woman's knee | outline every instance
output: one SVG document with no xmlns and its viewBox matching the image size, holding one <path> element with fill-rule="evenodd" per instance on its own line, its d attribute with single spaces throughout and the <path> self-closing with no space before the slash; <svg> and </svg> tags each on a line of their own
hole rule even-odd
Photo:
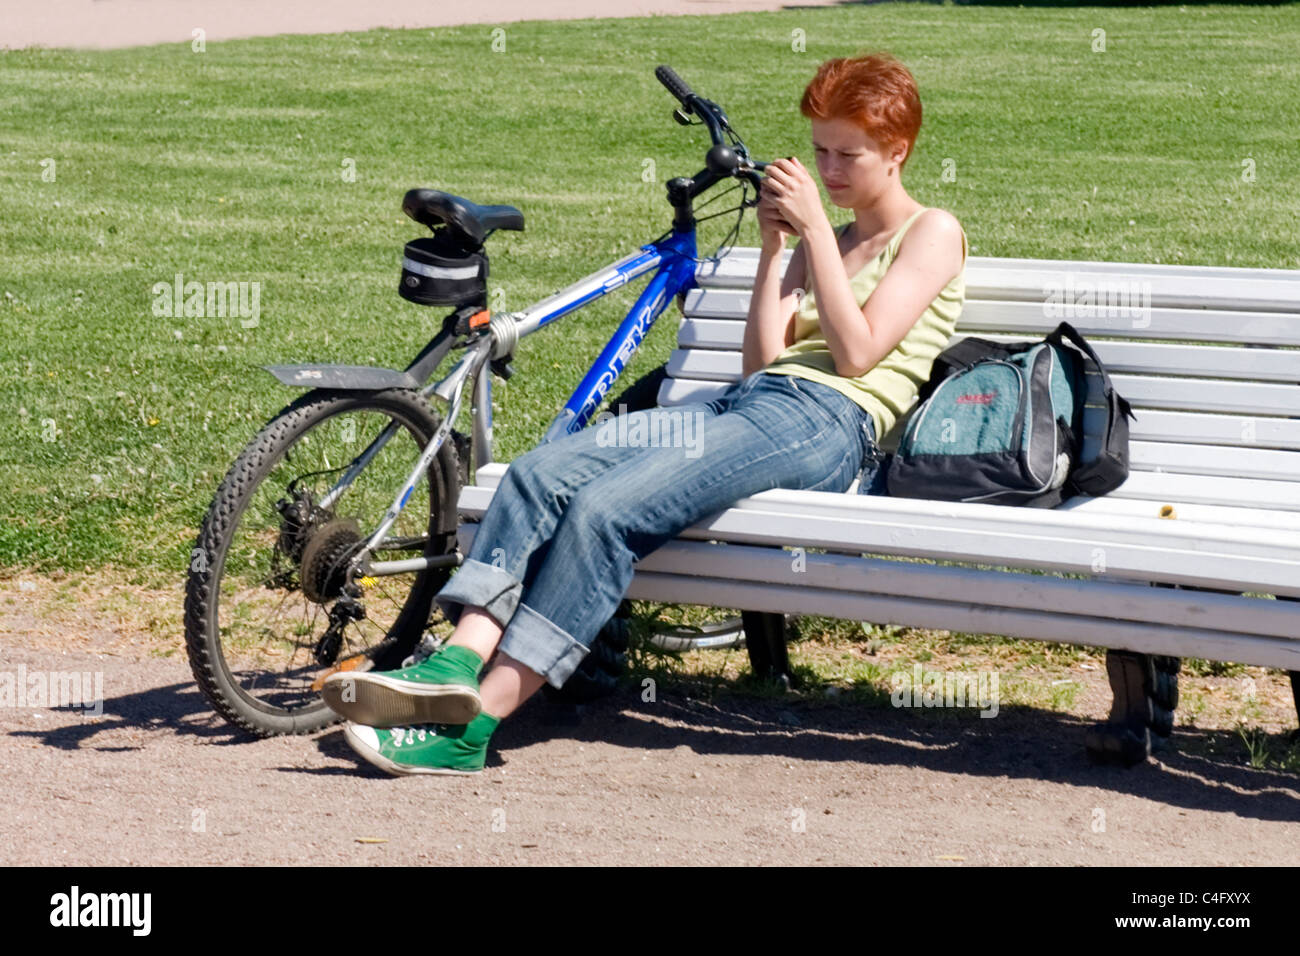
<svg viewBox="0 0 1300 956">
<path fill-rule="evenodd" d="M 586 535 L 607 538 L 617 535 L 620 529 L 620 518 L 633 503 L 626 500 L 619 501 L 606 482 L 596 479 L 578 489 L 570 500 L 564 514 L 564 522 L 572 529 Z"/>
<path fill-rule="evenodd" d="M 556 485 L 558 477 L 553 457 L 542 453 L 546 446 L 538 446 L 521 454 L 511 461 L 502 481 L 514 490 L 531 494 L 540 489 L 548 491 Z"/>
</svg>

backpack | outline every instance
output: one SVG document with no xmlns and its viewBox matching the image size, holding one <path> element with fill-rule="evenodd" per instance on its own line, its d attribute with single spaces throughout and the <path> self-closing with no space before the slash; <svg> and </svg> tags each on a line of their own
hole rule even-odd
<svg viewBox="0 0 1300 956">
<path fill-rule="evenodd" d="M 1004 343 L 968 336 L 937 355 L 930 378 L 918 395 L 920 402 L 903 433 L 884 477 L 888 495 L 1050 508 L 1076 493 L 1098 497 L 1121 485 L 1128 475 L 1128 418 L 1136 418 L 1128 402 L 1114 390 L 1107 371 L 1092 348 L 1069 323 L 1063 322 L 1042 340 Z M 1083 413 L 1088 391 L 1084 355 L 1094 363 L 1102 382 L 1107 414 L 1098 457 L 1082 463 Z M 1064 344 L 1067 338 L 1079 351 Z"/>
</svg>

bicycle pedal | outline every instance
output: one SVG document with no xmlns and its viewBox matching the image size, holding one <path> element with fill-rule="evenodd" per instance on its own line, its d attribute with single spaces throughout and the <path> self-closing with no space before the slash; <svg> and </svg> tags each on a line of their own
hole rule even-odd
<svg viewBox="0 0 1300 956">
<path fill-rule="evenodd" d="M 358 670 L 370 670 L 374 663 L 364 654 L 359 654 L 335 665 L 324 672 L 315 679 L 310 686 L 313 691 L 317 692 L 321 690 L 326 679 L 334 673 Z"/>
</svg>

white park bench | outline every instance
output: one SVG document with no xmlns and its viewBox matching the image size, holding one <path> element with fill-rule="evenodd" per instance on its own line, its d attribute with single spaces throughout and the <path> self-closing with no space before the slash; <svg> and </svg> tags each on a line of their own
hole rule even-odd
<svg viewBox="0 0 1300 956">
<path fill-rule="evenodd" d="M 1130 421 L 1131 474 L 1123 486 L 1101 498 L 1076 497 L 1051 510 L 858 494 L 775 490 L 751 496 L 699 524 L 639 562 L 627 598 L 745 610 L 746 643 L 757 671 L 781 678 L 786 670 L 785 615 L 806 615 L 1106 647 L 1115 703 L 1108 723 L 1087 736 L 1090 756 L 1133 764 L 1163 743 L 1172 725 L 1178 658 L 1189 657 L 1272 667 L 1300 671 L 1300 271 L 1003 258 L 969 257 L 966 276 L 967 298 L 954 341 L 968 334 L 1004 341 L 1039 339 L 1064 319 L 1088 337 L 1137 417 Z M 683 319 L 658 397 L 662 407 L 713 398 L 742 376 L 741 344 L 759 250 L 739 247 L 697 274 L 699 286 L 681 300 Z M 460 499 L 464 549 L 507 464 L 482 465 Z M 1100 394 L 1095 373 L 1085 423 L 1084 458 L 1095 456 Z M 879 443 L 886 451 L 896 448 L 906 416 Z M 1090 304 L 1079 295 L 1090 287 L 1099 293 Z M 789 548 L 805 549 L 798 562 Z"/>
</svg>

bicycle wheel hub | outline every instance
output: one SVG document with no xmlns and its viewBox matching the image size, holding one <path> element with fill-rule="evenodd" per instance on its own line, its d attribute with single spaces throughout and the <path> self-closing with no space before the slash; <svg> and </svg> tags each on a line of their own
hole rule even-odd
<svg viewBox="0 0 1300 956">
<path fill-rule="evenodd" d="M 329 521 L 312 530 L 303 551 L 300 578 L 303 593 L 314 602 L 322 604 L 339 597 L 346 582 L 349 560 L 364 546 L 364 539 L 354 518 L 338 518 Z"/>
</svg>

